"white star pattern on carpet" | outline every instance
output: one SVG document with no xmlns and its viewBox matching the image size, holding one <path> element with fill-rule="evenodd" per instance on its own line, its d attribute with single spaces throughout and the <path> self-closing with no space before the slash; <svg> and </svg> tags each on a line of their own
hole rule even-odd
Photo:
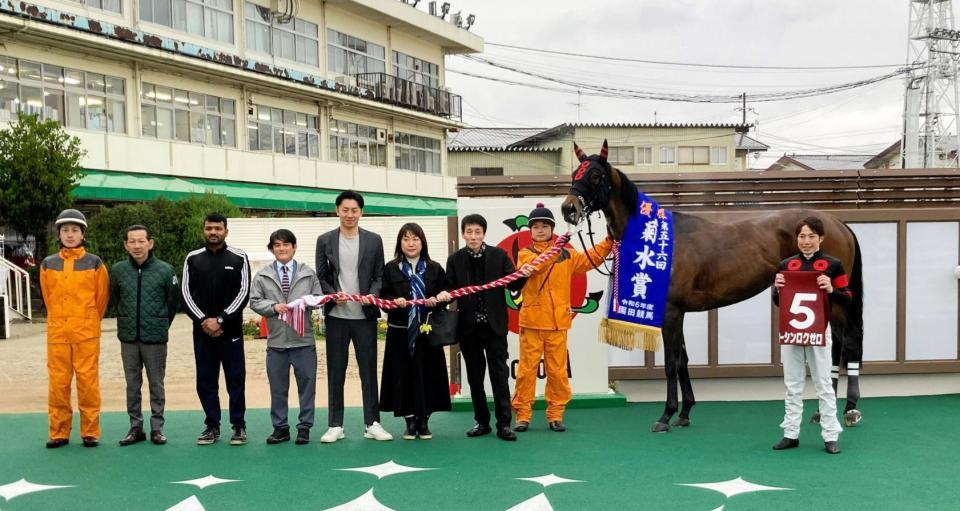
<svg viewBox="0 0 960 511">
<path fill-rule="evenodd" d="M 391 459 L 391 461 L 375 466 L 351 468 L 336 469 L 342 471 L 351 471 L 367 473 L 375 476 L 379 479 L 386 477 L 403 473 L 436 470 L 433 468 L 422 468 L 405 466 L 394 463 Z"/>
<path fill-rule="evenodd" d="M 212 475 L 209 475 L 201 478 L 190 480 L 171 482 L 171 484 L 183 484 L 196 486 L 200 489 L 219 484 L 235 482 L 239 482 L 239 480 L 224 479 L 216 477 Z"/>
<path fill-rule="evenodd" d="M 167 511 L 205 511 L 205 509 L 197 497 L 194 495 L 165 510 Z"/>
<path fill-rule="evenodd" d="M 555 484 L 572 483 L 579 483 L 584 481 L 568 479 L 557 476 L 552 473 L 551 474 L 537 477 L 527 478 L 516 478 L 514 479 L 534 482 L 540 484 L 544 487 L 548 487 Z"/>
<path fill-rule="evenodd" d="M 728 498 L 741 494 L 764 491 L 778 491 L 793 490 L 790 488 L 783 488 L 766 486 L 755 484 L 738 477 L 738 478 L 726 481 L 713 483 L 677 483 L 678 485 L 696 487 L 716 491 L 723 494 Z"/>
<path fill-rule="evenodd" d="M 536 496 L 520 503 L 508 509 L 507 511 L 553 511 L 553 508 L 545 494 L 541 493 Z"/>
<path fill-rule="evenodd" d="M 33 483 L 21 478 L 19 481 L 0 486 L 0 494 L 7 502 L 19 496 L 37 492 L 56 489 L 69 488 L 74 486 L 50 485 L 45 485 Z"/>
<path fill-rule="evenodd" d="M 372 488 L 363 495 L 347 503 L 325 510 L 326 511 L 395 511 L 392 509 L 385 506 L 376 499 Z"/>
</svg>

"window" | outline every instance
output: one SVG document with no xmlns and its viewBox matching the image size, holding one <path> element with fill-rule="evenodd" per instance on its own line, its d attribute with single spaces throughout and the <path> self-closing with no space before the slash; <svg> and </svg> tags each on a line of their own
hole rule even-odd
<svg viewBox="0 0 960 511">
<path fill-rule="evenodd" d="M 248 146 L 251 151 L 268 151 L 310 158 L 319 158 L 319 116 L 258 105 L 255 114 L 248 117 Z"/>
<path fill-rule="evenodd" d="M 385 51 L 384 47 L 333 30 L 328 28 L 328 71 L 350 76 L 362 73 L 385 73 Z"/>
<path fill-rule="evenodd" d="M 675 147 L 669 146 L 660 146 L 660 165 L 671 165 L 676 163 L 676 152 Z"/>
<path fill-rule="evenodd" d="M 652 147 L 648 146 L 642 146 L 637 148 L 637 165 L 653 165 L 652 152 Z"/>
<path fill-rule="evenodd" d="M 395 137 L 395 168 L 403 169 L 432 174 L 441 174 L 440 161 L 440 140 L 416 135 L 398 132 Z"/>
<path fill-rule="evenodd" d="M 121 11 L 121 4 L 120 0 L 73 0 L 79 3 L 94 8 L 120 13 Z"/>
<path fill-rule="evenodd" d="M 318 53 L 319 41 L 318 25 L 302 19 L 296 18 L 286 23 L 280 23 L 273 19 L 269 8 L 246 2 L 245 7 L 246 45 L 247 49 L 315 66 L 319 66 L 319 57 Z"/>
<path fill-rule="evenodd" d="M 504 171 L 502 167 L 471 167 L 470 176 L 504 176 Z"/>
<path fill-rule="evenodd" d="M 166 26 L 198 36 L 229 43 L 233 43 L 233 0 L 140 0 L 140 16 L 142 20 Z"/>
<path fill-rule="evenodd" d="M 0 123 L 16 119 L 17 111 L 36 115 L 45 120 L 53 119 L 63 125 L 75 128 L 125 133 L 125 83 L 122 78 L 87 72 L 46 64 L 0 56 Z"/>
<path fill-rule="evenodd" d="M 141 100 L 142 134 L 148 137 L 209 145 L 236 147 L 236 133 L 235 104 L 234 100 L 147 83 L 143 83 Z"/>
<path fill-rule="evenodd" d="M 715 165 L 727 165 L 727 148 L 724 146 L 715 146 L 711 147 L 710 164 Z"/>
<path fill-rule="evenodd" d="M 385 131 L 375 127 L 338 120 L 331 120 L 329 141 L 330 149 L 330 160 L 355 163 L 387 167 L 385 136 L 381 138 L 377 133 Z"/>
<path fill-rule="evenodd" d="M 634 161 L 634 147 L 609 147 L 608 152 L 608 162 L 612 164 L 629 165 L 633 165 Z"/>
<path fill-rule="evenodd" d="M 679 165 L 705 165 L 710 163 L 710 148 L 707 146 L 682 146 L 678 148 Z"/>
<path fill-rule="evenodd" d="M 393 53 L 393 74 L 398 77 L 405 80 L 435 88 L 439 88 L 439 65 L 395 51 Z"/>
</svg>

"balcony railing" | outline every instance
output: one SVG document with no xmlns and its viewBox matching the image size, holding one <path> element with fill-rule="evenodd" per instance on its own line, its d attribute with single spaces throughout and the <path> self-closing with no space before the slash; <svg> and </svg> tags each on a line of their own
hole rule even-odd
<svg viewBox="0 0 960 511">
<path fill-rule="evenodd" d="M 376 100 L 456 120 L 462 120 L 462 97 L 445 90 L 439 89 L 384 73 L 365 73 L 356 75 L 357 86 L 371 90 Z"/>
</svg>

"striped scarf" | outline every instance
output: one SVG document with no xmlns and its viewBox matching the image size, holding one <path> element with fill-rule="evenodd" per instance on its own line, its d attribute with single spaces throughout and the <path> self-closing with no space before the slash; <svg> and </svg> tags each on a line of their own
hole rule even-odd
<svg viewBox="0 0 960 511">
<path fill-rule="evenodd" d="M 426 264 L 423 258 L 418 259 L 415 272 L 405 257 L 400 264 L 401 271 L 407 276 L 411 289 L 411 296 L 408 298 L 417 299 L 425 299 L 425 287 L 423 276 L 425 272 Z M 409 307 L 407 331 L 408 339 L 408 347 L 411 358 L 414 354 L 417 338 L 420 332 L 420 326 L 426 317 L 427 306 L 422 305 Z"/>
</svg>

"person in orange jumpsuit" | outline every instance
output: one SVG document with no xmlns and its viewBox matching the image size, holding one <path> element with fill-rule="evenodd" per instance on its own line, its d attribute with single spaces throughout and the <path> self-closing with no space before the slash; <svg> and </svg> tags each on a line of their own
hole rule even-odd
<svg viewBox="0 0 960 511">
<path fill-rule="evenodd" d="M 571 327 L 573 314 L 571 307 L 571 281 L 574 274 L 587 272 L 603 262 L 612 249 L 612 241 L 608 236 L 585 255 L 573 250 L 564 249 L 557 255 L 535 268 L 530 264 L 536 257 L 549 249 L 553 244 L 554 216 L 541 202 L 528 216 L 534 245 L 519 251 L 517 265 L 528 278 L 522 290 L 522 305 L 519 316 L 520 336 L 520 355 L 512 406 L 516 416 L 515 431 L 522 432 L 528 430 L 531 419 L 539 364 L 542 356 L 547 376 L 545 392 L 547 404 L 546 416 L 551 431 L 562 432 L 566 430 L 563 420 L 564 410 L 572 395 L 568 379 L 567 332 Z"/>
<path fill-rule="evenodd" d="M 107 268 L 98 256 L 88 253 L 82 245 L 87 224 L 84 215 L 75 209 L 67 209 L 59 215 L 56 222 L 61 248 L 58 253 L 46 257 L 40 265 L 40 285 L 47 312 L 47 362 L 49 377 L 48 406 L 49 438 L 46 448 L 57 448 L 68 444 L 72 425 L 71 382 L 76 373 L 81 435 L 84 447 L 97 447 L 100 436 L 100 419 L 101 400 L 99 388 L 99 361 L 101 322 L 109 299 L 109 278 Z"/>
</svg>

